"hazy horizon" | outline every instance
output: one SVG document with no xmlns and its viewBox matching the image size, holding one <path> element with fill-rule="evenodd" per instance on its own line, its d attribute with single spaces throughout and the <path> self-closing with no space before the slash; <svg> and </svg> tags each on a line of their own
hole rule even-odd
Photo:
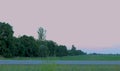
<svg viewBox="0 0 120 71">
<path fill-rule="evenodd" d="M 77 48 L 89 53 L 95 53 L 93 52 L 100 53 L 120 53 L 120 8 L 119 10 L 120 5 L 120 1 L 118 0 L 59 0 L 61 1 L 53 0 L 18 0 L 20 1 L 14 0 L 1 0 L 0 3 L 0 10 L 1 8 L 0 17 L 0 21 L 2 22 L 6 22 L 13 26 L 14 34 L 15 36 L 24 35 L 30 35 L 35 37 L 36 39 L 37 37 L 37 31 L 39 27 L 42 27 L 46 29 L 47 31 L 47 35 L 46 39 L 48 40 L 52 40 L 58 43 L 59 44 L 65 45 L 69 48 L 67 49 L 71 48 L 72 45 L 75 45 Z"/>
</svg>

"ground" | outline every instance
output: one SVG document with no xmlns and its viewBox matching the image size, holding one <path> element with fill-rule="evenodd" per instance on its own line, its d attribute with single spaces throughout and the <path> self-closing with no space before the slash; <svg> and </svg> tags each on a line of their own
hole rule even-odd
<svg viewBox="0 0 120 71">
<path fill-rule="evenodd" d="M 78 56 L 72 56 L 58 57 L 48 57 L 44 58 L 36 57 L 20 57 L 10 58 L 6 58 L 0 57 L 0 60 L 10 60 L 8 59 L 13 60 L 107 60 L 108 61 L 113 60 L 117 61 L 115 60 L 119 61 L 120 59 L 120 55 L 82 55 Z"/>
<path fill-rule="evenodd" d="M 0 71 L 120 71 L 120 65 L 60 65 L 52 64 L 48 64 L 46 65 L 0 65 Z"/>
<path fill-rule="evenodd" d="M 120 71 L 120 65 L 65 65 L 49 64 L 38 65 L 40 64 L 36 65 L 0 65 L 0 71 Z M 105 61 L 103 60 L 112 61 L 119 61 L 120 59 L 120 55 L 82 55 L 78 56 L 74 56 L 58 57 L 51 57 L 43 58 L 37 57 L 39 58 L 31 57 L 20 57 L 10 58 L 6 58 L 0 57 L 0 60 L 10 60 L 8 59 L 13 60 L 94 60 L 92 61 L 97 60 Z"/>
</svg>

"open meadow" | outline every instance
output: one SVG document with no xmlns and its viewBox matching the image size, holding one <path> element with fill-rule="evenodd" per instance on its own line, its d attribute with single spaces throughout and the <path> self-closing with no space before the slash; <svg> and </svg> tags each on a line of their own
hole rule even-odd
<svg viewBox="0 0 120 71">
<path fill-rule="evenodd" d="M 0 71 L 120 71 L 120 65 L 63 65 L 49 64 L 45 64 L 43 65 L 0 65 Z"/>
<path fill-rule="evenodd" d="M 120 65 L 96 65 L 92 64 L 88 65 L 67 65 L 69 64 L 62 65 L 56 64 L 52 63 L 54 64 L 38 64 L 36 65 L 32 64 L 26 65 L 20 64 L 22 65 L 18 64 L 20 65 L 15 64 L 9 65 L 5 64 L 1 64 L 0 67 L 0 71 L 120 71 Z M 120 55 L 82 55 L 78 56 L 73 56 L 57 57 L 51 57 L 43 58 L 37 57 L 39 58 L 33 57 L 22 57 L 8 58 L 0 57 L 0 60 L 74 60 L 72 61 L 78 60 L 82 61 L 83 60 L 87 60 L 92 61 L 96 60 L 105 61 L 103 60 L 107 61 L 105 60 L 110 61 L 119 61 L 120 59 Z"/>
<path fill-rule="evenodd" d="M 78 56 L 71 56 L 57 57 L 47 57 L 43 58 L 39 57 L 20 57 L 8 58 L 0 57 L 0 60 L 100 60 L 105 61 L 103 60 L 112 61 L 119 61 L 120 59 L 120 55 L 80 55 Z"/>
</svg>

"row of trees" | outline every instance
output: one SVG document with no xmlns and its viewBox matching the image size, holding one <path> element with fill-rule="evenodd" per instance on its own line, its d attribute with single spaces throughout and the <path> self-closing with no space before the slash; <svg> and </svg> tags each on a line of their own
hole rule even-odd
<svg viewBox="0 0 120 71">
<path fill-rule="evenodd" d="M 71 50 L 67 50 L 67 47 L 64 45 L 59 45 L 55 42 L 51 40 L 46 40 L 45 38 L 46 30 L 44 30 L 41 26 L 38 30 L 38 39 L 36 39 L 32 36 L 23 35 L 23 36 L 18 37 L 18 38 L 13 36 L 14 32 L 12 28 L 12 26 L 7 23 L 3 22 L 0 22 L 0 55 L 6 57 L 18 57 L 16 56 L 23 57 L 42 57 L 53 56 L 57 56 L 62 57 L 60 56 L 74 55 L 78 55 L 85 54 L 84 52 L 80 50 L 76 50 L 76 49 L 73 45 Z"/>
</svg>

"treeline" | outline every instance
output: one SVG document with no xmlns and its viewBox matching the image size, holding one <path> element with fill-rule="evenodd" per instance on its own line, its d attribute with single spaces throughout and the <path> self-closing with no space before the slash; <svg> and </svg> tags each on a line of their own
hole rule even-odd
<svg viewBox="0 0 120 71">
<path fill-rule="evenodd" d="M 64 45 L 59 45 L 55 42 L 51 40 L 46 40 L 45 38 L 46 30 L 41 27 L 39 28 L 37 32 L 38 32 L 38 39 L 36 39 L 32 36 L 29 36 L 25 35 L 17 37 L 13 36 L 14 32 L 12 26 L 7 23 L 3 22 L 0 22 L 0 55 L 4 57 L 41 57 L 56 56 L 60 57 L 65 56 L 72 55 L 70 56 L 77 55 L 82 55 L 87 53 L 84 53 L 84 52 L 80 50 L 76 50 L 76 47 L 73 45 L 71 49 L 72 50 L 67 50 L 67 47 Z"/>
</svg>

